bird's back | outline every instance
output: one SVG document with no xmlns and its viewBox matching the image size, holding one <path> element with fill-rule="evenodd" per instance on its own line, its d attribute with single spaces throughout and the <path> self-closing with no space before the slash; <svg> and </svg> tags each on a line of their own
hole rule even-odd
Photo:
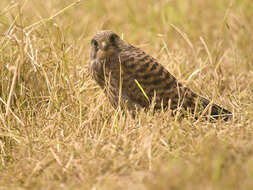
<svg viewBox="0 0 253 190">
<path fill-rule="evenodd" d="M 129 48 L 124 49 L 120 54 L 120 59 L 122 74 L 122 91 L 126 96 L 128 100 L 143 107 L 148 107 L 153 100 L 154 102 L 154 109 L 169 108 L 173 110 L 182 109 L 190 111 L 192 113 L 199 113 L 205 109 L 207 105 L 211 102 L 203 97 L 198 95 L 192 91 L 188 88 L 179 83 L 173 75 L 169 73 L 167 69 L 162 65 L 154 58 L 138 48 L 133 46 L 129 45 Z M 232 113 L 215 104 L 211 105 L 210 104 L 211 114 L 216 117 L 222 114 L 230 114 Z"/>
</svg>

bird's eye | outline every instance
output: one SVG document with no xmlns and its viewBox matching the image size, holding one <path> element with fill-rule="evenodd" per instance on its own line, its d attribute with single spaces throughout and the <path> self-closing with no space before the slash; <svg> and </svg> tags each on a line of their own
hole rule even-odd
<svg viewBox="0 0 253 190">
<path fill-rule="evenodd" d="M 97 41 L 93 39 L 91 42 L 91 44 L 95 46 L 96 48 L 98 46 L 98 42 Z"/>
<path fill-rule="evenodd" d="M 114 41 L 119 37 L 115 34 L 112 34 L 109 39 L 111 43 L 112 42 L 116 42 Z"/>
</svg>

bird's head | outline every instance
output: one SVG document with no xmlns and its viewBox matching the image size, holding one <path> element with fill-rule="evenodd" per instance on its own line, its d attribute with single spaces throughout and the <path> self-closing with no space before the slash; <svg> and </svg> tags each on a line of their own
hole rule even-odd
<svg viewBox="0 0 253 190">
<path fill-rule="evenodd" d="M 108 30 L 102 30 L 104 31 L 100 31 L 95 34 L 91 41 L 91 59 L 95 59 L 99 58 L 100 59 L 105 59 L 106 57 L 117 56 L 117 54 L 121 51 L 121 47 L 124 43 L 124 41 L 120 39 L 120 38 L 117 34 L 112 31 Z"/>
</svg>

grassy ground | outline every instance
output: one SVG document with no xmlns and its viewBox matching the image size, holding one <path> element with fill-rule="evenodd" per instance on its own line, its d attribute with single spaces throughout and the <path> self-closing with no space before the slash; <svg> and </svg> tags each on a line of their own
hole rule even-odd
<svg viewBox="0 0 253 190">
<path fill-rule="evenodd" d="M 253 0 L 181 0 L 161 1 L 153 0 L 139 1 L 95 0 L 76 2 L 67 0 L 49 1 L 15 1 L 1 0 L 0 7 L 0 189 L 89 189 L 98 190 L 127 189 L 131 190 L 154 189 L 160 190 L 169 189 L 222 189 L 253 189 L 253 39 Z M 134 119 L 113 109 L 99 87 L 89 76 L 87 66 L 89 55 L 90 38 L 100 29 L 111 29 L 124 36 L 125 40 L 143 49 L 155 57 L 184 84 L 235 113 L 233 119 L 227 122 L 219 121 L 214 123 L 171 117 L 168 111 L 154 114 L 142 112 Z"/>
</svg>

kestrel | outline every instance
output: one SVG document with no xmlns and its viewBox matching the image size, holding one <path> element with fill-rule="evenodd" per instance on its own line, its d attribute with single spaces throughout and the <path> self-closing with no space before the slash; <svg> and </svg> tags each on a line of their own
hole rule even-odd
<svg viewBox="0 0 253 190">
<path fill-rule="evenodd" d="M 91 41 L 91 47 L 89 64 L 89 68 L 92 78 L 98 83 L 101 88 L 105 90 L 105 94 L 115 109 L 119 106 L 126 108 L 131 111 L 141 108 L 147 108 L 153 105 L 154 110 L 156 110 L 168 108 L 174 111 L 183 110 L 187 111 L 195 115 L 206 115 L 210 114 L 211 117 L 216 119 L 221 118 L 227 120 L 232 114 L 231 112 L 217 105 L 212 103 L 207 99 L 195 93 L 177 81 L 175 77 L 166 70 L 157 60 L 140 49 L 124 41 L 115 33 L 109 30 L 103 30 L 95 34 Z"/>
</svg>

